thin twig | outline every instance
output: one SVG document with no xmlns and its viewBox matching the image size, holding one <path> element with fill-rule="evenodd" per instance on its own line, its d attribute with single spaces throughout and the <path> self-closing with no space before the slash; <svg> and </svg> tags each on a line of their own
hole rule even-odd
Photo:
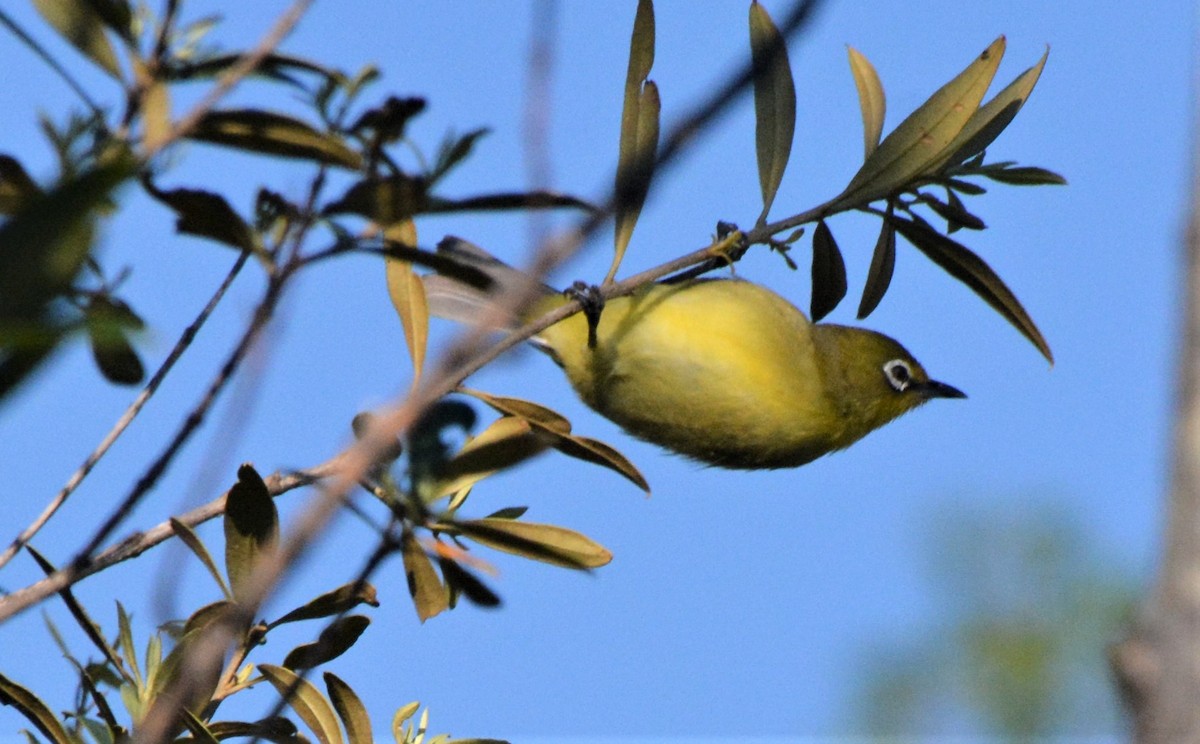
<svg viewBox="0 0 1200 744">
<path fill-rule="evenodd" d="M 33 538 L 65 502 L 138 415 L 178 360 L 190 345 L 246 262 L 249 252 L 243 252 L 237 259 L 224 279 L 203 309 L 184 331 L 162 364 L 105 437 L 72 475 L 62 489 L 49 503 L 38 517 L 18 535 L 0 557 L 0 568 L 7 564 L 20 549 Z"/>
<path fill-rule="evenodd" d="M 240 58 L 237 63 L 223 74 L 200 102 L 195 105 L 183 118 L 176 122 L 168 134 L 148 147 L 144 157 L 149 158 L 175 141 L 191 132 L 208 112 L 243 79 L 255 70 L 269 54 L 275 50 L 297 25 L 313 0 L 295 0 L 291 7 L 277 19 L 272 27 L 255 48 Z"/>
<path fill-rule="evenodd" d="M 64 81 L 84 102 L 97 118 L 102 118 L 103 110 L 87 93 L 86 89 L 72 77 L 70 73 L 43 47 L 17 24 L 4 10 L 0 8 L 0 23 L 6 27 L 61 77 Z"/>
</svg>

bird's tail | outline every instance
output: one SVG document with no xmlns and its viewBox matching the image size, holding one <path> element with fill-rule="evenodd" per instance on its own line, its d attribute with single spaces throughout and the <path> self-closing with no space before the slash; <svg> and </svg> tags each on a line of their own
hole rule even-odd
<svg viewBox="0 0 1200 744">
<path fill-rule="evenodd" d="M 479 246 L 457 237 L 448 236 L 438 243 L 438 252 L 452 258 L 454 262 L 475 269 L 487 277 L 491 283 L 485 290 L 449 276 L 438 274 L 422 275 L 429 312 L 434 316 L 466 324 L 474 324 L 484 321 L 498 331 L 514 330 L 520 323 L 522 318 L 512 312 L 501 312 L 505 295 L 527 292 L 534 280 L 526 274 L 496 258 Z M 548 297 L 558 294 L 551 288 L 541 283 L 535 290 L 541 295 Z"/>
</svg>

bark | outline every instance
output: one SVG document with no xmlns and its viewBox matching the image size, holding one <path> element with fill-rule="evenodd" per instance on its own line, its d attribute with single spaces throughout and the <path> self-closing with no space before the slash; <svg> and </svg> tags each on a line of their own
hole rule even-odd
<svg viewBox="0 0 1200 744">
<path fill-rule="evenodd" d="M 1157 586 L 1144 604 L 1129 636 L 1112 649 L 1112 661 L 1124 699 L 1133 713 L 1135 740 L 1147 744 L 1200 742 L 1200 157 L 1193 156 L 1191 200 L 1184 244 L 1184 286 L 1182 335 L 1179 353 L 1173 444 L 1172 476 L 1166 514 L 1164 549 Z"/>
</svg>

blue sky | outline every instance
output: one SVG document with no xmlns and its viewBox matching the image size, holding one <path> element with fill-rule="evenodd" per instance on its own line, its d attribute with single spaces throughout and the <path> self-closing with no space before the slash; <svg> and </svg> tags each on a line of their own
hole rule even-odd
<svg viewBox="0 0 1200 744">
<path fill-rule="evenodd" d="M 1009 81 L 1051 47 L 1049 62 L 1030 102 L 988 155 L 1052 168 L 1069 178 L 1069 188 L 992 188 L 971 204 L 990 229 L 962 238 L 1004 277 L 1037 321 L 1057 354 L 1054 368 L 976 297 L 912 250 L 901 250 L 892 289 L 866 325 L 900 339 L 934 375 L 968 392 L 968 401 L 936 401 L 840 453 L 793 471 L 746 473 L 705 469 L 633 440 L 583 408 L 546 358 L 527 352 L 511 355 L 472 380 L 474 387 L 538 400 L 570 416 L 579 432 L 615 444 L 639 465 L 655 489 L 650 500 L 612 473 L 549 454 L 478 489 L 471 499 L 477 512 L 528 504 L 529 518 L 578 528 L 614 550 L 614 563 L 589 577 L 496 556 L 504 609 L 488 613 L 468 606 L 419 626 L 407 600 L 399 564 L 390 562 L 376 579 L 384 603 L 357 649 L 332 667 L 362 695 L 382 728 L 397 706 L 416 698 L 432 707 L 434 728 L 465 736 L 780 736 L 841 734 L 864 647 L 918 634 L 935 622 L 922 543 L 930 518 L 953 509 L 1060 507 L 1086 526 L 1099 551 L 1148 580 L 1154 568 L 1165 488 L 1185 193 L 1193 12 L 1192 4 L 1167 1 L 1148 14 L 1131 4 L 906 2 L 829 4 L 791 51 L 799 104 L 794 153 L 772 215 L 797 213 L 839 192 L 861 159 L 861 128 L 844 45 L 851 44 L 873 60 L 888 94 L 888 129 L 1002 33 L 1009 47 L 997 81 Z M 392 400 L 410 381 L 402 337 L 375 261 L 348 258 L 305 276 L 283 307 L 266 347 L 125 530 L 144 528 L 222 491 L 244 460 L 265 472 L 320 463 L 346 443 L 353 413 Z M 371 2 L 317 4 L 284 49 L 352 68 L 375 62 L 385 75 L 377 94 L 424 95 L 431 105 L 409 133 L 431 151 L 446 130 L 494 129 L 444 189 L 462 195 L 526 186 L 520 142 L 531 4 Z M 0 411 L 1 537 L 5 542 L 35 515 L 124 409 L 133 393 L 100 382 L 83 345 L 74 345 Z M 610 183 L 633 3 L 563 3 L 550 108 L 553 187 L 594 198 Z M 750 101 L 745 97 L 655 186 L 623 266 L 626 275 L 704 245 L 718 218 L 751 225 L 760 208 Z M 126 295 L 151 325 L 141 347 L 153 369 L 234 260 L 229 250 L 173 235 L 170 215 L 139 196 L 106 230 L 104 265 L 134 267 Z M 261 291 L 262 279 L 249 269 L 155 401 L 37 544 L 55 560 L 66 560 L 80 533 L 128 489 L 219 362 Z M 659 2 L 656 79 L 669 123 L 747 55 L 744 2 L 697 3 Z M 17 154 L 39 178 L 53 175 L 53 162 L 33 123 L 35 111 L 61 112 L 72 100 L 69 91 L 23 48 L 5 36 L 0 63 L 13 71 L 0 112 L 0 151 Z M 111 622 L 113 594 L 129 599 L 144 632 L 170 613 L 128 595 L 131 582 L 168 581 L 183 609 L 217 598 L 204 573 L 173 547 L 79 585 L 78 594 L 101 621 Z M 206 169 L 211 150 L 183 147 L 168 183 L 222 189 L 244 210 L 260 182 L 297 197 L 306 186 L 302 167 L 243 156 Z M 285 585 L 270 615 L 340 583 L 360 564 L 371 534 L 344 517 Z M 34 667 L 47 649 L 39 611 L 0 627 L 0 669 L 65 707 L 72 684 L 66 663 Z M 528 223 L 518 216 L 433 218 L 418 225 L 425 243 L 453 231 L 515 262 L 528 254 Z M 830 221 L 849 265 L 851 296 L 829 319 L 850 324 L 874 243 L 875 221 L 846 215 Z M 230 48 L 254 42 L 284 4 L 272 1 L 251 9 L 197 2 L 184 16 L 225 15 L 213 38 Z M 768 284 L 806 308 L 808 276 L 761 254 L 739 264 L 738 275 Z M 605 238 L 553 278 L 600 280 L 611 256 Z M 10 590 L 35 579 L 37 568 L 20 559 L 0 572 L 0 585 Z M 12 12 L 63 57 L 74 61 L 27 7 Z M 99 74 L 84 76 L 95 96 L 111 101 L 114 92 Z M 281 659 L 289 640 L 273 638 L 261 659 Z M 293 515 L 308 496 L 293 492 L 280 505 Z M 19 727 L 13 712 L 0 709 L 0 732 Z M 245 87 L 232 101 L 251 102 L 262 88 Z M 60 605 L 47 605 L 57 624 L 69 623 Z M 219 527 L 201 533 L 219 546 Z M 807 265 L 807 240 L 795 252 Z"/>
</svg>

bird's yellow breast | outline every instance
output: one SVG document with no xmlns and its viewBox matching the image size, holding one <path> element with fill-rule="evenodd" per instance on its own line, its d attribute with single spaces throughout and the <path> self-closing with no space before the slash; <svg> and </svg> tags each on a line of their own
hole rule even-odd
<svg viewBox="0 0 1200 744">
<path fill-rule="evenodd" d="M 670 285 L 653 285 L 634 295 L 610 300 L 600 316 L 595 348 L 588 348 L 587 319 L 578 314 L 548 329 L 542 337 L 562 365 L 574 387 L 586 403 L 637 436 L 712 464 L 742 468 L 790 467 L 805 463 L 836 447 L 839 411 L 830 403 L 816 357 L 811 324 L 800 311 L 778 295 L 758 285 L 736 280 L 702 280 Z"/>
</svg>

